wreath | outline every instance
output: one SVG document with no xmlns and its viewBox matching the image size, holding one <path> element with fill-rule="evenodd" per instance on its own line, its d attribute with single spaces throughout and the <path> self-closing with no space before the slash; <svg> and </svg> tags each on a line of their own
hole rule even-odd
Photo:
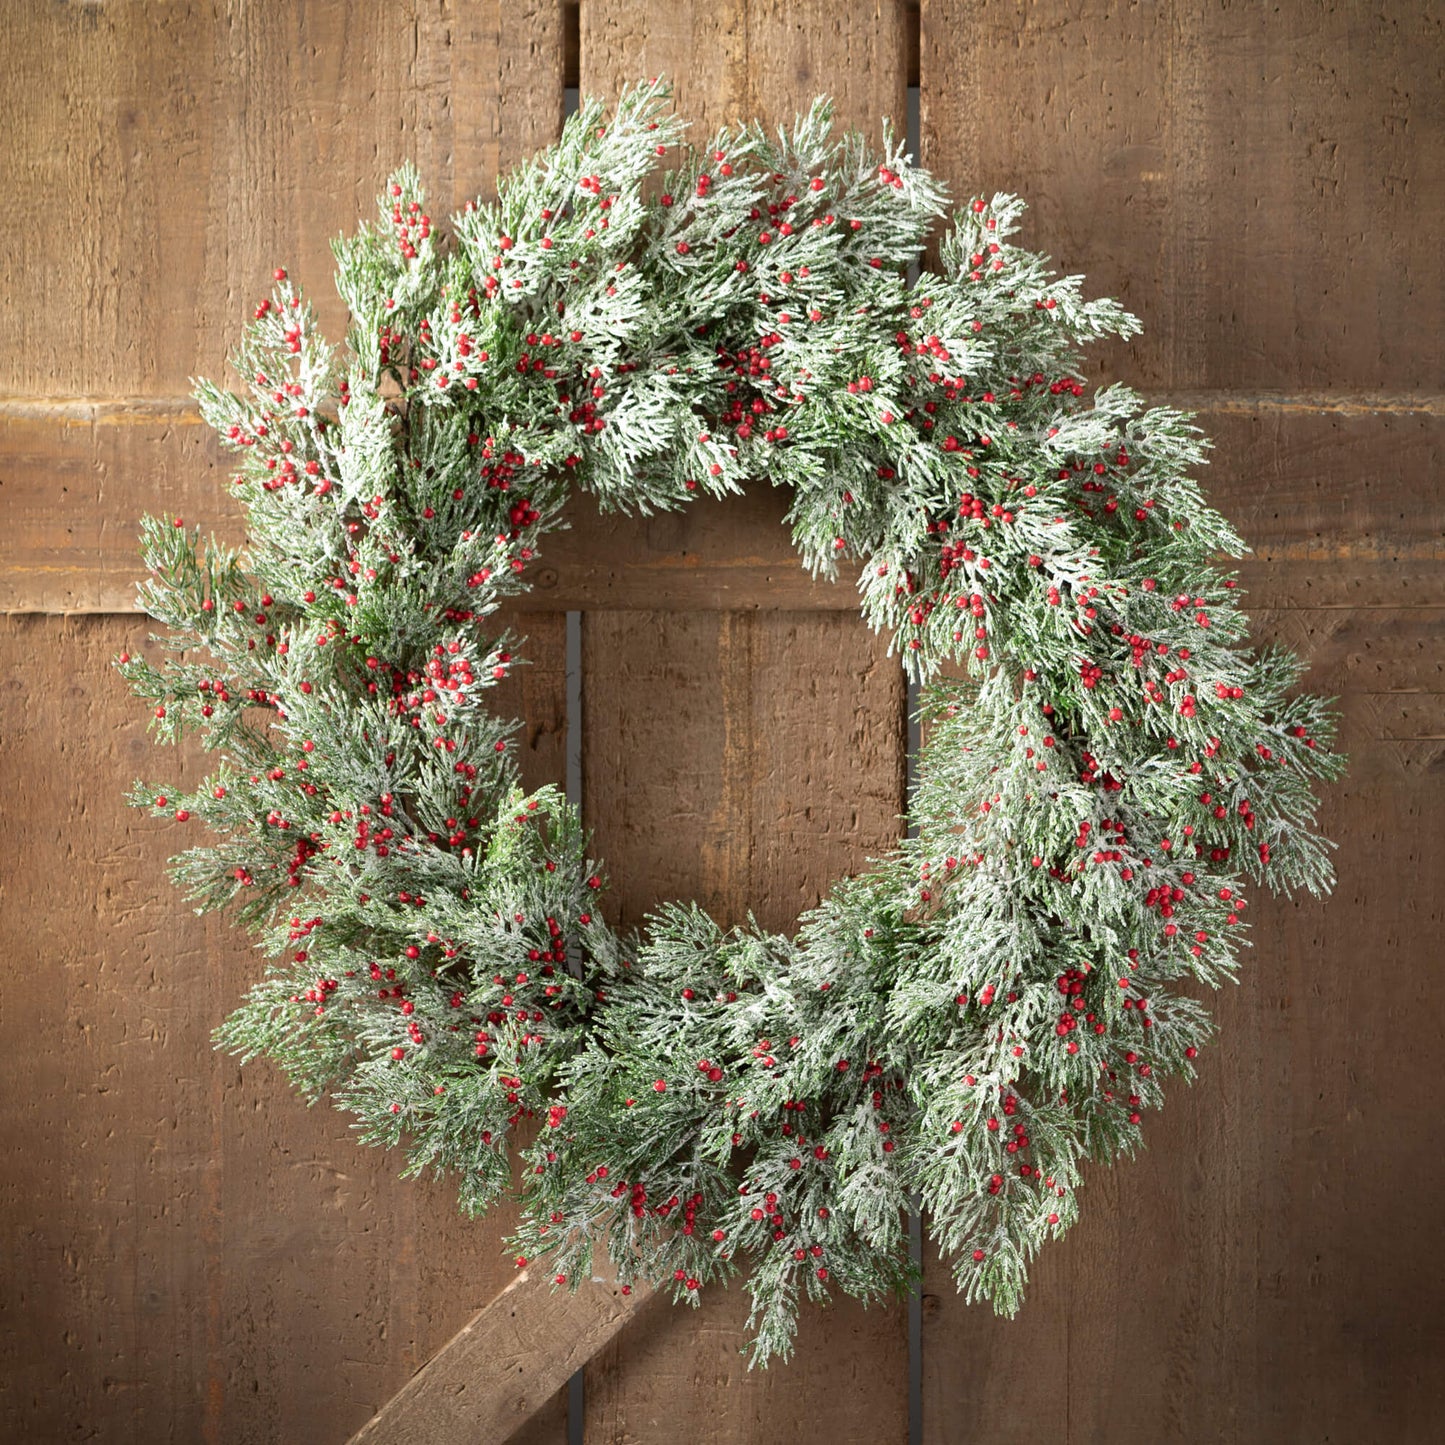
<svg viewBox="0 0 1445 1445">
<path fill-rule="evenodd" d="M 711 1281 L 747 1275 L 755 1360 L 790 1349 L 800 1299 L 839 1290 L 868 1301 L 911 1287 L 906 1216 L 920 1208 L 962 1291 L 1013 1313 L 1035 1251 L 1075 1221 L 1082 1163 L 1133 1151 L 1169 1077 L 1188 1076 L 1212 1026 L 1197 992 L 1235 975 L 1250 886 L 1329 888 L 1328 844 L 1314 832 L 1311 781 L 1340 775 L 1330 708 L 1293 690 L 1302 668 L 1287 652 L 1248 649 L 1237 585 L 1212 560 L 1246 550 L 1190 477 L 1207 445 L 1186 416 L 1114 385 L 1087 396 L 1079 349 L 1139 322 L 1013 241 L 1023 205 L 1005 194 L 967 204 L 915 280 L 946 196 L 886 132 L 881 153 L 834 131 L 825 101 L 777 137 L 747 124 L 691 150 L 659 83 L 580 109 L 557 143 L 500 180 L 496 204 L 467 204 L 444 245 L 410 167 L 392 177 L 376 223 L 335 244 L 339 289 L 352 317 L 345 351 L 327 346 L 302 295 L 279 269 L 233 360 L 241 390 L 197 384 L 201 413 L 231 450 L 250 540 L 238 553 L 164 518 L 144 521 L 142 606 L 165 627 L 158 662 L 123 654 L 118 665 L 166 742 L 195 731 L 220 762 L 198 789 L 136 784 L 132 802 L 218 835 L 172 860 L 174 876 L 203 910 L 232 904 L 274 962 L 217 1037 L 246 1058 L 269 1055 L 312 1099 L 330 1093 L 369 1142 L 406 1149 L 406 1173 L 453 1172 L 464 1210 L 478 1213 L 511 1188 L 510 1140 L 529 1118 L 516 1252 L 575 1286 L 603 1249 L 625 1282 L 642 1277 L 686 1300 Z M 528 585 L 540 544 L 578 488 L 607 508 L 646 513 L 761 482 L 789 488 L 792 540 L 814 574 L 856 572 L 863 614 L 920 683 L 925 735 L 904 840 L 803 915 L 795 938 L 719 925 L 695 905 L 662 906 L 635 937 L 609 927 L 581 818 L 557 788 L 520 788 L 510 723 L 487 709 L 487 690 L 523 661 L 494 612 Z"/>
</svg>

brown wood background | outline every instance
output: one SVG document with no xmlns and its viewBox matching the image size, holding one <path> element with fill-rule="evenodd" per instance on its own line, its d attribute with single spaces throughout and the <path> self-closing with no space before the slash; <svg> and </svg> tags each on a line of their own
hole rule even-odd
<svg viewBox="0 0 1445 1445">
<path fill-rule="evenodd" d="M 122 788 L 158 765 L 107 661 L 145 630 L 132 608 L 136 517 L 149 509 L 224 521 L 215 454 L 185 397 L 192 374 L 218 374 L 245 307 L 278 261 L 313 287 L 337 328 L 326 240 L 368 207 L 388 168 L 412 156 L 447 206 L 556 133 L 571 65 L 588 92 L 665 70 L 704 126 L 753 113 L 784 120 L 822 89 L 869 131 L 920 85 L 922 158 L 964 193 L 1014 188 L 1033 204 L 1028 239 L 1142 315 L 1144 338 L 1098 356 L 1098 370 L 1199 408 L 1218 445 L 1206 485 L 1257 548 L 1245 571 L 1258 630 L 1304 651 L 1317 688 L 1341 694 L 1352 772 L 1324 806 L 1342 880 L 1332 903 L 1260 901 L 1247 982 L 1221 996 L 1222 1041 L 1151 1129 L 1148 1154 L 1090 1182 L 1083 1223 L 1043 1258 L 1017 1322 L 964 1308 L 930 1261 L 923 1309 L 923 1439 L 940 1442 L 1427 1442 L 1445 1437 L 1444 1115 L 1436 1097 L 1445 1039 L 1439 967 L 1445 845 L 1445 377 L 1442 373 L 1445 35 L 1429 2 L 1124 3 L 1107 0 L 583 0 L 579 13 L 552 0 L 0 1 L 0 92 L 8 101 L 0 181 L 10 217 L 0 257 L 0 798 L 0 1121 L 0 1438 L 31 1441 L 340 1442 L 506 1280 L 501 1221 L 462 1223 L 446 1187 L 398 1183 L 395 1160 L 354 1144 L 343 1115 L 302 1106 L 265 1067 L 241 1069 L 207 1040 L 260 961 L 221 921 L 196 921 L 162 878 L 168 829 L 121 807 Z M 533 778 L 561 777 L 567 724 L 563 612 L 583 612 L 583 800 L 627 918 L 672 895 L 785 928 L 825 884 L 895 836 L 906 768 L 900 674 L 853 615 L 852 589 L 813 587 L 792 561 L 773 495 L 640 524 L 586 522 L 556 545 L 526 621 L 534 663 L 518 685 Z M 810 1314 L 793 1364 L 749 1376 L 738 1359 L 742 1300 L 720 1294 L 689 1315 L 653 1302 L 586 1370 L 586 1439 L 598 1442 L 821 1440 L 887 1445 L 907 1437 L 907 1314 L 842 1306 Z M 561 1398 L 528 1427 L 530 1445 L 567 1438 Z"/>
</svg>

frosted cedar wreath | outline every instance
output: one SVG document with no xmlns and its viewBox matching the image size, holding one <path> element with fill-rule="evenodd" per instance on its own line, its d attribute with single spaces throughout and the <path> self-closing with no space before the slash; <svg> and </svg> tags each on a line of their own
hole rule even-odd
<svg viewBox="0 0 1445 1445">
<path fill-rule="evenodd" d="M 1190 478 L 1205 445 L 1186 417 L 1116 386 L 1085 396 L 1079 348 L 1139 323 L 1013 242 L 1022 205 L 1006 195 L 968 203 L 941 245 L 938 270 L 906 280 L 946 202 L 941 186 L 886 137 L 881 155 L 833 131 L 824 102 L 777 139 L 750 124 L 691 151 L 658 84 L 582 109 L 555 145 L 501 180 L 496 205 L 468 205 L 442 241 L 410 168 L 387 186 L 378 223 L 334 248 L 352 324 L 344 352 L 328 347 L 283 271 L 234 356 L 240 392 L 198 384 L 202 414 L 234 452 L 251 541 L 233 554 L 161 519 L 145 523 L 143 604 L 166 628 L 163 663 L 120 660 L 166 741 L 196 729 L 220 765 L 196 792 L 138 784 L 132 801 L 218 835 L 174 860 L 175 877 L 205 909 L 232 903 L 276 962 L 217 1036 L 247 1058 L 268 1054 L 312 1097 L 329 1091 L 369 1141 L 406 1149 L 409 1173 L 454 1171 L 465 1210 L 481 1211 L 509 1187 L 508 1139 L 519 1119 L 538 1116 L 515 1249 L 569 1282 L 588 1275 L 594 1250 L 682 1298 L 737 1272 L 748 1277 L 757 1360 L 790 1348 L 800 1298 L 839 1290 L 871 1301 L 910 1284 L 905 1213 L 918 1200 L 963 1292 L 1013 1312 L 1035 1251 L 1075 1221 L 1081 1164 L 1132 1151 L 1168 1077 L 1188 1075 L 1211 1026 L 1194 988 L 1234 976 L 1253 883 L 1326 890 L 1332 877 L 1310 783 L 1341 773 L 1328 707 L 1292 690 L 1301 668 L 1287 653 L 1250 651 L 1234 584 L 1211 560 L 1245 548 Z M 521 792 L 508 722 L 487 710 L 487 689 L 521 661 L 519 642 L 490 623 L 499 603 L 527 588 L 539 547 L 578 488 L 610 508 L 645 512 L 769 482 L 790 489 L 792 538 L 810 570 L 857 575 L 863 613 L 921 682 L 927 730 L 908 838 L 801 918 L 796 938 L 721 927 L 694 905 L 664 906 L 636 938 L 609 929 L 579 816 L 555 788 Z"/>
</svg>

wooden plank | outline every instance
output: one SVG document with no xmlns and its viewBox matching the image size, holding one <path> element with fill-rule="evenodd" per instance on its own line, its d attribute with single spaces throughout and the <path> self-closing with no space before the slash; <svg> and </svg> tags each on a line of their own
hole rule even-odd
<svg viewBox="0 0 1445 1445">
<path fill-rule="evenodd" d="M 855 597 L 844 585 L 844 612 L 825 615 L 592 611 L 584 617 L 584 812 L 619 884 L 611 905 L 627 920 L 669 896 L 696 897 L 729 922 L 752 906 L 765 926 L 787 927 L 834 874 L 854 868 L 896 838 L 903 791 L 902 677 L 852 613 Z M 586 1388 L 588 1436 L 643 1444 L 684 1439 L 834 1438 L 840 1441 L 900 1439 L 907 1431 L 905 1311 L 864 1311 L 849 1302 L 806 1312 L 792 1365 L 750 1375 L 741 1356 L 747 1297 L 736 1290 L 708 1292 L 697 1315 L 655 1310 L 588 1366 Z M 787 122 L 821 90 L 835 95 L 843 119 L 878 136 L 880 116 L 905 117 L 905 16 L 892 2 L 844 6 L 771 0 L 692 0 L 660 7 L 634 0 L 591 0 L 582 7 L 581 79 L 584 90 L 613 95 L 623 82 L 663 71 L 676 80 L 678 104 L 704 138 L 711 128 L 755 116 L 774 123 Z M 667 560 L 650 568 L 640 592 L 627 582 L 647 555 L 623 534 L 600 555 L 596 577 L 617 607 L 625 589 L 645 609 L 673 608 L 688 594 L 710 607 L 773 606 L 799 570 L 776 523 L 780 497 L 764 496 L 631 530 L 656 537 Z M 720 540 L 730 562 L 744 561 L 761 587 L 745 595 L 733 580 L 699 597 L 694 556 L 712 555 Z M 743 531 L 740 504 L 768 522 Z M 570 578 L 565 563 L 548 554 L 562 588 Z"/>
<path fill-rule="evenodd" d="M 517 1222 L 517 1209 L 506 1204 L 472 1225 L 456 1218 L 452 1179 L 431 1183 L 418 1199 L 412 1233 L 423 1328 L 416 1332 L 414 1350 L 394 1365 L 389 1379 L 394 1381 L 419 1361 L 433 1358 L 458 1312 L 449 1308 L 445 1317 L 432 1300 L 484 1300 L 504 1282 L 516 1279 L 510 1256 L 502 1253 L 501 1243 Z M 517 754 L 523 786 L 530 790 L 548 784 L 565 787 L 568 727 L 577 725 L 567 717 L 566 618 L 562 612 L 499 616 L 499 625 L 513 627 L 522 640 L 520 654 L 527 663 L 503 680 L 493 702 L 497 713 L 520 720 Z M 510 1445 L 563 1445 L 567 1438 L 568 1398 L 565 1373 L 548 1392 L 538 1375 L 530 1394 L 531 1413 L 514 1426 Z M 455 1247 L 458 1232 L 469 1236 L 465 1250 Z M 438 1435 L 432 1445 L 443 1445 Z"/>
<path fill-rule="evenodd" d="M 904 762 L 898 737 L 905 724 L 903 671 L 859 620 L 842 613 L 736 612 L 595 612 L 584 615 L 584 814 L 611 872 L 610 904 L 621 927 L 636 927 L 650 908 L 673 898 L 694 898 L 725 925 L 744 922 L 750 908 L 765 928 L 787 931 L 836 875 L 861 869 L 870 853 L 892 846 L 899 834 Z"/>
<path fill-rule="evenodd" d="M 1445 397 L 1271 397 L 1213 394 L 1169 398 L 1195 408 L 1216 449 L 1202 479 L 1212 498 L 1257 550 L 1241 571 L 1259 606 L 1445 603 L 1445 546 L 1440 509 L 1426 504 L 1445 476 Z M 235 542 L 242 530 L 216 449 L 191 408 L 141 402 L 89 403 L 0 405 L 0 611 L 120 611 L 135 605 L 137 518 L 146 511 L 185 517 Z M 573 503 L 573 529 L 545 541 L 532 594 L 517 605 L 546 611 L 621 607 L 852 609 L 857 599 L 851 583 L 817 584 L 800 568 L 783 523 L 787 497 L 764 486 L 743 498 L 699 501 L 686 511 L 639 519 L 600 515 L 587 497 Z"/>
<path fill-rule="evenodd" d="M 438 213 L 447 214 L 507 165 L 554 137 L 561 122 L 560 7 L 556 0 L 494 0 L 459 8 L 434 0 L 399 5 L 289 4 L 224 7 L 124 0 L 108 5 L 6 5 L 7 44 L 0 51 L 0 85 L 14 100 L 14 127 L 0 160 L 0 181 L 7 194 L 44 198 L 43 215 L 18 230 L 0 262 L 0 287 L 14 301 L 0 312 L 0 395 L 163 395 L 185 392 L 191 375 L 219 375 L 248 299 L 265 292 L 273 267 L 282 264 L 313 291 L 328 328 L 339 335 L 344 313 L 331 285 L 330 241 L 340 226 L 369 213 L 389 170 L 411 158 L 428 178 Z"/>
<path fill-rule="evenodd" d="M 1429 1091 L 1410 1085 L 1408 1070 L 1439 1065 L 1438 942 L 1445 915 L 1440 889 L 1426 885 L 1445 842 L 1445 694 L 1345 692 L 1343 744 L 1352 758 L 1350 778 L 1326 797 L 1323 828 L 1341 842 L 1339 891 L 1330 902 L 1259 900 L 1242 984 L 1217 996 L 1218 1041 L 1201 1055 L 1198 1086 L 1174 1091 L 1163 1113 L 1146 1122 L 1147 1150 L 1135 1161 L 1088 1176 L 1080 1225 L 1041 1257 L 1019 1318 L 1009 1323 L 963 1305 L 945 1271 L 929 1258 L 924 1319 L 925 1442 L 955 1442 L 965 1415 L 970 1437 L 1012 1445 L 1047 1438 L 1068 1445 L 1107 1439 L 1165 1441 L 1433 1439 L 1445 1380 L 1445 1343 L 1434 1273 L 1413 1263 L 1432 1254 L 1438 1226 L 1430 1202 L 1445 1185 L 1445 1122 Z M 1020 1401 L 1018 1381 L 1047 1379 L 1055 1384 Z"/>
<path fill-rule="evenodd" d="M 606 905 L 620 924 L 637 925 L 648 910 L 671 898 L 695 898 L 725 923 L 742 921 L 751 908 L 764 927 L 787 931 L 836 876 L 856 871 L 899 837 L 904 777 L 904 691 L 901 670 L 857 619 L 847 614 L 606 612 L 584 616 L 584 812 L 613 881 Z M 866 1311 L 845 1298 L 824 1310 L 805 1307 L 793 1362 L 750 1374 L 740 1353 L 748 1304 L 743 1290 L 705 1292 L 697 1314 L 664 1306 L 638 1321 L 587 1370 L 588 1435 L 643 1444 L 684 1439 L 810 1438 L 865 1442 L 900 1439 L 906 1432 L 906 1314 L 901 1308 Z"/>
<path fill-rule="evenodd" d="M 220 1106 L 219 1127 L 226 1159 L 223 1213 L 241 1225 L 227 1255 L 225 1316 L 235 1322 L 266 1320 L 268 1330 L 237 1329 L 227 1348 L 232 1370 L 268 1381 L 262 1402 L 268 1438 L 329 1440 L 360 1425 L 450 1339 L 474 1311 L 487 1304 L 516 1277 L 502 1243 L 516 1223 L 516 1208 L 503 1205 L 475 1223 L 457 1215 L 454 1180 L 401 1181 L 399 1156 L 358 1147 L 347 1117 L 328 1110 L 308 1111 L 265 1063 L 241 1069 L 230 1063 L 225 1072 L 233 1082 Z M 518 669 L 495 698 L 499 712 L 527 718 L 519 752 L 525 784 L 562 783 L 565 772 L 565 618 L 556 615 L 526 620 L 528 666 Z M 347 1342 L 334 1367 L 345 1385 L 329 1426 L 319 1425 L 307 1383 L 339 1334 Z M 541 1415 L 530 1427 L 535 1445 L 562 1445 L 566 1432 L 566 1392 L 544 1395 L 539 1384 L 531 1398 Z M 297 1291 L 291 1261 L 294 1254 L 319 1259 L 306 1291 Z M 337 1206 L 309 1210 L 297 1173 Z M 265 1262 L 262 1268 L 240 1266 L 250 1256 Z M 258 966 L 253 956 L 238 984 Z M 174 907 L 174 895 L 162 894 L 162 903 Z"/>
<path fill-rule="evenodd" d="M 1445 692 L 1445 655 L 1440 644 L 1445 635 L 1445 609 L 1434 607 L 1368 608 L 1298 608 L 1255 611 L 1252 618 L 1258 639 L 1290 647 L 1309 663 L 1309 687 L 1327 696 L 1345 693 L 1427 695 Z"/>
<path fill-rule="evenodd" d="M 221 1321 L 207 1306 L 219 1282 L 219 1258 L 199 1246 L 214 1234 L 216 1173 L 208 1093 L 215 1071 L 194 1066 L 207 1052 L 205 1020 L 224 972 L 242 951 L 210 944 L 205 925 L 182 911 L 162 933 L 144 907 L 167 851 L 164 829 L 131 826 L 119 794 L 136 770 L 145 728 L 105 666 L 134 624 L 120 620 L 69 622 L 34 619 L 0 623 L 0 810 L 5 822 L 0 942 L 10 963 L 0 978 L 0 1080 L 5 1091 L 6 1170 L 0 1184 L 0 1229 L 8 1279 L 0 1298 L 0 1340 L 8 1388 L 0 1392 L 0 1436 L 21 1439 L 63 1439 L 83 1420 L 98 1434 L 121 1435 L 123 1422 L 170 1421 L 176 1434 L 201 1440 L 211 1415 L 207 1357 L 219 1357 Z M 163 960 L 174 986 L 159 985 L 154 973 Z"/>
<path fill-rule="evenodd" d="M 623 1295 L 616 1282 L 592 1281 L 573 1294 L 528 1269 L 466 1324 L 371 1420 L 351 1437 L 351 1445 L 458 1445 L 515 1440 L 515 1430 L 529 1426 L 539 1405 L 564 1388 L 569 1377 L 621 1330 L 652 1294 L 644 1284 Z"/>
<path fill-rule="evenodd" d="M 475 1224 L 457 1214 L 453 1184 L 398 1180 L 398 1157 L 359 1146 L 345 1116 L 324 1106 L 309 1111 L 267 1064 L 244 1068 L 211 1050 L 209 1035 L 262 962 L 224 918 L 196 919 L 164 877 L 164 859 L 182 843 L 176 824 L 157 823 L 122 806 L 122 793 L 137 774 L 187 781 L 203 774 L 202 755 L 165 756 L 146 742 L 143 716 L 106 663 L 139 635 L 135 618 L 0 620 L 0 817 L 4 817 L 0 935 L 10 965 L 0 980 L 0 1075 L 11 1164 L 0 1184 L 0 1247 L 9 1265 L 0 1311 L 0 1438 L 59 1440 L 83 1423 L 99 1439 L 274 1440 L 323 1445 L 355 1427 L 514 1273 L 500 1246 L 511 1219 L 503 1212 Z M 521 755 L 530 782 L 560 777 L 565 703 L 562 618 L 526 620 L 532 666 L 513 675 L 502 706 L 531 718 Z M 565 1438 L 564 1402 L 550 1401 L 531 1440 L 557 1445 Z"/>
<path fill-rule="evenodd" d="M 1024 242 L 1055 255 L 1066 271 L 1086 273 L 1093 293 L 1119 295 L 1146 323 L 1143 338 L 1102 352 L 1097 371 L 1152 387 L 1413 388 L 1438 386 L 1445 357 L 1437 317 L 1445 300 L 1445 259 L 1437 241 L 1445 219 L 1445 152 L 1432 141 L 1445 123 L 1444 43 L 1438 6 L 1419 0 L 1383 7 L 1310 1 L 1264 12 L 1214 5 L 1133 5 L 1111 0 L 923 0 L 921 61 L 922 160 L 949 178 L 958 196 L 1014 190 L 1030 201 Z"/>
<path fill-rule="evenodd" d="M 693 124 L 692 142 L 701 145 L 715 129 L 757 117 L 773 125 L 788 124 L 822 92 L 834 98 L 840 119 L 878 141 L 883 117 L 891 117 L 901 135 L 906 117 L 907 16 L 900 0 L 869 0 L 844 6 L 821 0 L 684 0 L 661 7 L 630 0 L 590 0 L 581 7 L 581 87 L 586 94 L 615 95 L 623 85 L 661 73 L 674 83 L 677 109 Z"/>
<path fill-rule="evenodd" d="M 1248 8 L 923 0 L 921 64 L 924 160 L 948 172 L 962 192 L 1020 189 L 1034 205 L 1026 238 L 1142 315 L 1144 338 L 1103 352 L 1094 369 L 1156 388 L 1221 388 L 1237 414 L 1207 423 L 1219 442 L 1206 485 L 1259 551 L 1244 573 L 1259 634 L 1296 646 L 1311 664 L 1310 685 L 1342 696 L 1350 778 L 1324 798 L 1323 831 L 1340 841 L 1340 886 L 1332 901 L 1259 899 L 1243 984 L 1214 1001 L 1221 1037 L 1201 1058 L 1200 1086 L 1173 1094 L 1139 1161 L 1090 1175 L 1081 1225 L 1041 1257 L 1021 1316 L 1011 1324 L 962 1306 L 937 1258 L 927 1259 L 924 1338 L 924 1441 L 957 1440 L 961 1415 L 980 1440 L 1017 1441 L 1430 1439 L 1445 1383 L 1445 1344 L 1432 1289 L 1412 1263 L 1434 1245 L 1426 1201 L 1442 1184 L 1439 1113 L 1380 1064 L 1406 1058 L 1429 1070 L 1440 1055 L 1437 1025 L 1421 1016 L 1436 972 L 1441 900 L 1414 884 L 1445 839 L 1445 713 L 1438 609 L 1441 471 L 1387 406 L 1372 444 L 1364 443 L 1352 389 L 1416 398 L 1440 376 L 1441 339 L 1416 309 L 1438 310 L 1445 167 L 1430 135 L 1440 106 L 1441 28 L 1423 5 Z M 1309 401 L 1309 415 L 1256 404 L 1260 388 Z M 1056 1386 L 1019 1401 L 1017 1381 L 1045 1378 Z"/>
<path fill-rule="evenodd" d="M 29 1158 L 5 1180 L 6 1257 L 13 1262 L 0 1339 L 7 1380 L 32 1382 L 0 1393 L 0 1435 L 45 1440 L 84 1429 L 102 1438 L 330 1440 L 357 1423 L 512 1275 L 498 1248 L 506 1217 L 476 1227 L 458 1217 L 448 1185 L 398 1182 L 395 1157 L 359 1148 L 340 1114 L 306 1109 L 264 1065 L 244 1070 L 210 1052 L 209 1033 L 260 963 L 222 920 L 195 921 L 162 876 L 176 837 L 121 808 L 120 795 L 136 771 L 196 773 L 150 754 L 141 721 L 104 661 L 140 632 L 134 620 L 5 621 L 2 809 L 8 838 L 1 928 L 13 962 L 2 989 L 9 1144 L 24 1142 Z M 53 519 L 41 569 L 91 568 L 113 541 L 130 569 L 137 499 L 211 486 L 203 431 L 170 400 L 196 372 L 218 373 L 246 305 L 279 261 L 312 286 L 332 328 L 342 324 L 326 245 L 338 224 L 369 208 L 388 168 L 414 157 L 444 210 L 557 133 L 563 104 L 556 0 L 486 1 L 459 12 L 438 0 L 388 8 L 340 3 L 213 8 L 123 0 L 102 6 L 8 7 L 1 65 L 13 121 L 0 172 L 10 192 L 44 201 L 0 264 L 8 304 L 0 316 L 0 389 L 27 427 L 4 465 L 6 526 Z M 521 756 L 529 778 L 562 777 L 562 621 L 540 615 L 528 623 L 539 665 L 507 686 L 533 719 Z M 548 1401 L 529 1439 L 557 1445 L 566 1433 L 562 1400 Z M 40 487 L 21 505 L 17 474 Z M 74 397 L 121 395 L 119 404 L 75 402 Z"/>
</svg>

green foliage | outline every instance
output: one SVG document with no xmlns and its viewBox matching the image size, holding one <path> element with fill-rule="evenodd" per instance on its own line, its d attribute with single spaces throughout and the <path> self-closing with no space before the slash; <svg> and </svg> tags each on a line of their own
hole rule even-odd
<svg viewBox="0 0 1445 1445">
<path fill-rule="evenodd" d="M 1169 1077 L 1189 1076 L 1211 1026 L 1198 992 L 1235 976 L 1250 886 L 1329 888 L 1328 846 L 1313 832 L 1314 781 L 1339 775 L 1329 707 L 1295 691 L 1300 667 L 1287 654 L 1250 651 L 1236 586 L 1215 564 L 1245 549 L 1192 479 L 1206 445 L 1187 417 L 1115 386 L 1086 397 L 1079 350 L 1139 323 L 1014 242 L 1023 206 L 1008 195 L 972 201 L 941 242 L 939 269 L 908 281 L 946 201 L 889 137 L 881 154 L 834 132 L 822 101 L 784 135 L 734 127 L 692 151 L 659 85 L 630 91 L 611 116 L 589 101 L 555 145 L 504 179 L 495 205 L 469 205 L 442 237 L 410 168 L 393 177 L 374 223 L 334 247 L 352 329 L 336 355 L 283 272 L 234 357 L 240 391 L 197 384 L 202 413 L 237 457 L 233 486 L 248 512 L 249 546 L 238 557 L 160 520 L 145 524 L 143 604 L 165 627 L 158 664 L 126 657 L 120 667 L 167 742 L 193 732 L 221 761 L 193 792 L 137 784 L 131 799 L 217 835 L 175 859 L 175 877 L 202 909 L 232 905 L 275 963 L 217 1037 L 245 1058 L 272 1057 L 311 1098 L 331 1093 L 367 1141 L 406 1150 L 408 1172 L 454 1172 L 465 1209 L 482 1210 L 509 1187 L 512 1129 L 533 1116 L 517 1249 L 575 1283 L 596 1252 L 691 1301 L 709 1281 L 747 1274 L 758 1360 L 789 1349 L 799 1301 L 839 1290 L 872 1301 L 909 1288 L 905 1214 L 917 1199 L 965 1294 L 1016 1310 L 1033 1255 L 1075 1220 L 1082 1165 L 1133 1151 Z M 862 609 L 925 688 L 925 743 L 908 839 L 803 917 L 795 939 L 721 927 L 694 906 L 661 909 L 637 940 L 616 936 L 596 911 L 604 882 L 575 812 L 554 789 L 522 794 L 508 723 L 488 708 L 487 690 L 522 660 L 493 613 L 521 589 L 574 489 L 629 511 L 671 508 L 766 481 L 790 489 L 793 541 L 814 573 L 856 569 Z"/>
</svg>

